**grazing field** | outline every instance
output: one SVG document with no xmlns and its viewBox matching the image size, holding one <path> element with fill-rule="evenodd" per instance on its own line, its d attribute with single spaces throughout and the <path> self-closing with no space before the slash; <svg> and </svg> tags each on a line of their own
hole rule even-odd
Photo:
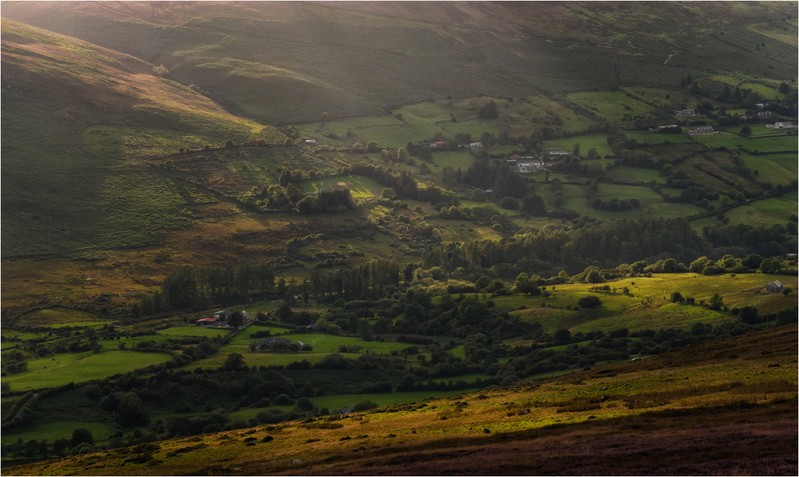
<svg viewBox="0 0 799 477">
<path fill-rule="evenodd" d="M 9 384 L 14 391 L 22 391 L 60 386 L 71 382 L 78 383 L 108 377 L 115 374 L 128 372 L 148 366 L 167 362 L 171 359 L 170 355 L 162 353 L 149 353 L 119 350 L 104 352 L 97 354 L 89 352 L 61 354 L 29 361 L 25 372 L 19 374 L 3 377 L 2 382 Z"/>
<path fill-rule="evenodd" d="M 682 144 L 690 141 L 690 139 L 685 133 L 685 126 L 683 129 L 684 132 L 680 134 L 662 133 L 657 133 L 649 131 L 625 131 L 624 133 L 629 139 L 634 140 L 641 144 Z"/>
<path fill-rule="evenodd" d="M 574 136 L 545 141 L 543 143 L 544 150 L 564 150 L 571 153 L 576 145 L 579 144 L 579 148 L 580 154 L 584 156 L 590 149 L 596 149 L 597 153 L 602 156 L 613 155 L 612 151 L 607 143 L 607 134 L 583 134 L 585 135 Z"/>
<path fill-rule="evenodd" d="M 175 337 L 205 337 L 209 338 L 214 337 L 222 337 L 227 335 L 230 331 L 226 329 L 220 329 L 208 328 L 197 326 L 180 326 L 176 327 L 172 327 L 158 331 L 157 334 L 164 336 Z"/>
<path fill-rule="evenodd" d="M 593 111 L 608 120 L 617 123 L 630 122 L 633 118 L 651 113 L 654 107 L 627 95 L 620 91 L 613 91 L 611 92 L 583 92 L 569 93 L 565 96 L 568 100 L 580 106 Z"/>
<path fill-rule="evenodd" d="M 61 421 L 57 422 L 51 422 L 33 426 L 23 432 L 8 431 L 4 431 L 2 435 L 2 444 L 8 444 L 15 441 L 20 438 L 27 439 L 35 439 L 39 441 L 45 440 L 51 442 L 57 439 L 68 438 L 75 429 L 82 428 L 89 430 L 92 434 L 96 444 L 101 445 L 107 443 L 109 434 L 112 433 L 111 427 L 105 423 L 76 421 Z"/>
<path fill-rule="evenodd" d="M 74 326 L 78 327 L 85 326 L 101 326 L 111 322 L 91 313 L 85 311 L 60 307 L 55 307 L 37 310 L 20 316 L 15 324 L 30 327 L 48 327 L 53 328 Z"/>
<path fill-rule="evenodd" d="M 370 352 L 380 354 L 401 350 L 409 345 L 397 342 L 383 341 L 367 341 L 354 337 L 333 335 L 321 333 L 279 334 L 279 328 L 256 326 L 250 326 L 242 333 L 236 335 L 230 343 L 220 348 L 219 352 L 212 356 L 197 361 L 187 366 L 187 370 L 199 368 L 214 369 L 221 367 L 230 353 L 237 353 L 242 355 L 246 364 L 250 366 L 285 366 L 291 363 L 305 360 L 312 364 L 319 362 L 331 354 L 337 353 L 349 358 L 354 359 L 358 357 L 358 353 L 340 351 L 342 346 L 352 350 L 359 346 L 361 354 Z M 291 353 L 269 352 L 255 352 L 250 350 L 250 344 L 257 343 L 260 339 L 251 338 L 252 333 L 265 329 L 270 329 L 272 336 L 278 335 L 293 342 L 301 342 L 312 346 L 312 351 L 304 351 Z"/>
<path fill-rule="evenodd" d="M 756 201 L 752 203 L 737 207 L 725 212 L 731 223 L 737 223 L 768 227 L 776 225 L 786 225 L 790 220 L 790 216 L 796 216 L 797 212 L 797 194 L 795 191 L 781 197 L 771 198 Z"/>
<path fill-rule="evenodd" d="M 563 284 L 548 288 L 551 295 L 547 297 L 527 297 L 519 296 L 494 298 L 497 307 L 506 309 L 523 320 L 540 324 L 545 331 L 551 333 L 560 329 L 568 329 L 574 332 L 587 332 L 593 330 L 611 331 L 617 329 L 626 328 L 632 331 L 648 329 L 676 328 L 685 329 L 699 322 L 711 324 L 733 320 L 729 314 L 699 306 L 672 303 L 670 298 L 671 292 L 679 292 L 685 297 L 693 297 L 697 303 L 708 302 L 713 294 L 718 293 L 728 307 L 754 306 L 762 313 L 773 313 L 790 306 L 794 299 L 778 294 L 767 293 L 765 285 L 774 280 L 780 280 L 793 290 L 797 289 L 796 277 L 755 274 L 707 276 L 690 273 L 680 274 L 656 274 L 652 278 L 640 277 L 608 282 L 612 293 L 594 292 L 588 290 L 594 285 L 580 284 Z M 575 308 L 579 298 L 592 294 L 599 296 L 603 305 L 596 309 Z M 622 293 L 625 287 L 630 292 L 626 295 Z"/>
<path fill-rule="evenodd" d="M 768 183 L 786 185 L 793 181 L 797 180 L 797 158 L 796 154 L 790 153 L 785 154 L 754 155 L 746 154 L 742 154 L 741 157 L 744 165 L 754 171 L 757 171 L 757 179 Z"/>
<path fill-rule="evenodd" d="M 304 191 L 309 192 L 345 187 L 349 189 L 353 198 L 357 200 L 366 200 L 381 196 L 381 192 L 384 187 L 372 179 L 366 177 L 349 175 L 347 176 L 333 176 L 318 180 L 307 181 L 302 183 L 301 187 Z"/>
<path fill-rule="evenodd" d="M 626 181 L 633 181 L 643 183 L 648 183 L 652 182 L 664 184 L 666 182 L 666 178 L 656 169 L 649 169 L 625 166 L 617 166 L 609 169 L 607 175 L 612 178 L 619 179 Z"/>
</svg>

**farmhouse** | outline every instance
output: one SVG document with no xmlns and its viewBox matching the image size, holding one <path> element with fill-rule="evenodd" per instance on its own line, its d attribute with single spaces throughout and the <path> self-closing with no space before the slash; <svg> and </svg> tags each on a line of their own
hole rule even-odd
<svg viewBox="0 0 799 477">
<path fill-rule="evenodd" d="M 771 293 L 777 293 L 783 290 L 784 286 L 782 282 L 775 280 L 775 281 L 767 284 L 766 286 L 766 290 Z"/>
<path fill-rule="evenodd" d="M 305 145 L 316 145 L 317 143 L 318 142 L 314 139 L 306 139 L 303 141 Z"/>
<path fill-rule="evenodd" d="M 790 129 L 796 127 L 789 121 L 783 121 L 779 122 L 775 122 L 774 124 L 770 124 L 766 125 L 767 128 L 780 129 Z"/>
<path fill-rule="evenodd" d="M 229 314 L 227 310 L 219 310 L 213 314 L 213 317 L 218 320 L 225 320 L 227 319 Z"/>
<path fill-rule="evenodd" d="M 696 115 L 695 109 L 690 108 L 692 109 L 684 109 L 675 111 L 675 115 L 679 117 L 691 117 Z"/>
<path fill-rule="evenodd" d="M 661 125 L 650 128 L 650 132 L 659 133 L 663 132 L 666 133 L 677 133 L 681 132 L 681 127 L 676 124 L 671 124 L 669 125 Z"/>
<path fill-rule="evenodd" d="M 526 174 L 535 172 L 545 170 L 545 165 L 543 161 L 539 159 L 526 162 L 521 162 L 517 164 L 518 172 L 522 174 Z"/>
<path fill-rule="evenodd" d="M 212 326 L 216 324 L 217 324 L 218 320 L 217 318 L 211 317 L 204 317 L 195 321 L 194 324 L 200 326 Z"/>
<path fill-rule="evenodd" d="M 700 135 L 713 134 L 717 132 L 713 127 L 714 126 L 701 126 L 696 128 L 689 131 L 689 135 Z"/>
<path fill-rule="evenodd" d="M 762 119 L 764 119 L 770 117 L 772 114 L 772 112 L 767 110 L 765 111 L 763 111 L 757 112 L 757 118 Z"/>
<path fill-rule="evenodd" d="M 469 148 L 473 150 L 476 149 L 482 148 L 483 147 L 481 142 L 471 142 L 473 143 L 469 143 Z"/>
<path fill-rule="evenodd" d="M 447 146 L 445 141 L 435 141 L 437 142 L 430 143 L 429 146 L 430 149 L 443 149 Z"/>
<path fill-rule="evenodd" d="M 554 150 L 549 152 L 549 155 L 554 156 L 562 156 L 569 155 L 569 152 L 564 150 Z"/>
</svg>

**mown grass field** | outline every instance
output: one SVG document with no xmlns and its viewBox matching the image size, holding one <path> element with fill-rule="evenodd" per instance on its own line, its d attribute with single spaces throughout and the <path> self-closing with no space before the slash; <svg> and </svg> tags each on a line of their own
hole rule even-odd
<svg viewBox="0 0 799 477">
<path fill-rule="evenodd" d="M 705 307 L 671 303 L 671 292 L 679 292 L 685 297 L 694 297 L 697 303 L 708 302 L 712 295 L 718 293 L 729 308 L 748 306 L 755 306 L 761 314 L 772 313 L 788 308 L 795 302 L 795 298 L 769 293 L 764 289 L 766 284 L 775 280 L 780 280 L 793 290 L 797 289 L 796 277 L 757 274 L 747 274 L 708 276 L 686 273 L 682 274 L 655 274 L 652 278 L 640 277 L 608 282 L 612 293 L 592 292 L 589 284 L 563 284 L 548 288 L 551 297 L 529 297 L 518 295 L 510 297 L 497 297 L 493 299 L 497 306 L 524 320 L 539 323 L 546 332 L 568 329 L 573 332 L 585 332 L 596 330 L 607 332 L 617 329 L 626 328 L 632 331 L 669 328 L 686 329 L 699 322 L 711 324 L 736 319 L 731 314 L 710 310 Z M 602 300 L 602 307 L 595 309 L 577 308 L 578 299 L 588 295 L 596 295 Z M 629 295 L 623 295 L 623 288 L 629 289 Z"/>
<path fill-rule="evenodd" d="M 758 172 L 756 179 L 773 184 L 779 184 L 786 185 L 793 181 L 797 180 L 797 158 L 795 153 L 788 153 L 786 154 L 753 155 L 747 154 L 742 154 L 741 158 L 745 166 L 753 170 Z"/>
<path fill-rule="evenodd" d="M 2 382 L 9 384 L 14 391 L 22 391 L 61 386 L 71 382 L 78 383 L 111 376 L 115 374 L 124 373 L 148 366 L 167 362 L 171 359 L 171 355 L 160 353 L 148 353 L 118 350 L 103 352 L 96 354 L 89 352 L 60 354 L 49 357 L 32 360 L 28 362 L 27 371 L 22 373 L 3 377 Z"/>
<path fill-rule="evenodd" d="M 793 192 L 780 197 L 764 199 L 729 210 L 725 214 L 729 219 L 731 223 L 737 223 L 769 227 L 775 225 L 785 225 L 790 221 L 790 217 L 797 215 L 797 193 Z"/>
<path fill-rule="evenodd" d="M 230 343 L 220 348 L 219 352 L 209 357 L 197 361 L 187 366 L 187 369 L 206 368 L 214 369 L 221 367 L 230 353 L 241 353 L 247 366 L 285 366 L 291 363 L 306 360 L 312 364 L 319 362 L 330 354 L 337 353 L 352 359 L 358 358 L 359 354 L 350 352 L 340 353 L 340 347 L 344 346 L 349 348 L 360 347 L 362 353 L 371 352 L 380 354 L 403 349 L 409 345 L 401 343 L 388 341 L 366 341 L 355 337 L 334 335 L 322 333 L 300 333 L 290 334 L 280 333 L 281 328 L 253 325 L 236 335 Z M 250 344 L 257 343 L 260 339 L 251 338 L 251 334 L 262 330 L 269 330 L 272 336 L 276 335 L 294 342 L 300 341 L 313 347 L 312 351 L 291 353 L 253 352 L 249 350 Z"/>
<path fill-rule="evenodd" d="M 572 454 L 577 431 L 590 449 L 586 455 L 597 468 L 613 469 L 626 468 L 626 458 L 596 457 L 596 445 L 613 435 L 624 455 L 636 456 L 646 450 L 649 459 L 635 461 L 651 470 L 660 463 L 651 460 L 651 446 L 665 444 L 668 435 L 678 436 L 684 447 L 666 446 L 665 455 L 702 452 L 701 456 L 680 462 L 701 475 L 712 463 L 726 470 L 742 463 L 732 456 L 749 449 L 736 443 L 744 436 L 764 436 L 753 424 L 767 425 L 778 438 L 762 445 L 778 450 L 771 463 L 789 469 L 790 446 L 775 444 L 795 434 L 796 364 L 796 326 L 700 344 L 692 350 L 675 352 L 656 358 L 604 368 L 509 389 L 486 390 L 346 416 L 333 416 L 160 442 L 151 449 L 124 448 L 16 467 L 13 472 L 36 475 L 85 473 L 150 474 L 197 473 L 202 470 L 228 474 L 323 473 L 358 473 L 358 469 L 380 474 L 401 465 L 405 472 L 428 474 L 434 468 L 446 474 L 465 467 L 493 475 L 503 466 L 487 457 L 493 453 L 503 452 L 503 462 L 516 461 L 515 472 L 531 474 L 566 449 Z M 721 424 L 734 415 L 738 420 L 736 433 Z M 122 462 L 134 455 L 143 455 L 142 463 Z M 701 450 L 708 447 L 718 450 L 712 457 Z M 537 456 L 534 461 L 519 458 L 531 452 Z M 634 447 L 632 441 L 647 438 Z M 491 454 L 478 450 L 487 446 Z"/>
</svg>

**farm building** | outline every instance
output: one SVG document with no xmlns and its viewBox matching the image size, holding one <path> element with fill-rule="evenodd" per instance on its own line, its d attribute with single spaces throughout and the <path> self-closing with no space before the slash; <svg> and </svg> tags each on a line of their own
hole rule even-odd
<svg viewBox="0 0 799 477">
<path fill-rule="evenodd" d="M 783 290 L 784 286 L 782 282 L 775 280 L 775 281 L 767 284 L 766 286 L 766 290 L 771 293 L 777 293 Z"/>
<path fill-rule="evenodd" d="M 517 167 L 519 173 L 526 174 L 535 172 L 545 170 L 545 166 L 543 160 L 533 160 L 531 161 L 518 163 Z"/>
<path fill-rule="evenodd" d="M 216 324 L 217 324 L 218 320 L 217 318 L 211 317 L 204 317 L 195 321 L 194 324 L 200 326 L 212 326 Z"/>
<path fill-rule="evenodd" d="M 700 135 L 713 134 L 717 132 L 713 127 L 714 126 L 701 126 L 696 128 L 689 131 L 689 135 Z"/>
<path fill-rule="evenodd" d="M 770 117 L 772 115 L 771 111 L 766 111 L 761 111 L 757 113 L 757 117 L 760 119 L 762 119 Z"/>
<path fill-rule="evenodd" d="M 767 128 L 778 129 L 790 129 L 796 127 L 789 121 L 783 121 L 779 122 L 775 122 L 774 124 L 767 124 L 766 126 Z"/>
<path fill-rule="evenodd" d="M 676 124 L 672 124 L 668 125 L 661 125 L 650 128 L 650 132 L 659 133 L 663 132 L 668 133 L 677 133 L 681 132 L 681 127 Z"/>
<path fill-rule="evenodd" d="M 429 146 L 430 149 L 443 149 L 447 146 L 445 141 L 435 141 L 437 142 L 430 143 Z"/>
<path fill-rule="evenodd" d="M 681 109 L 683 110 L 679 110 L 675 111 L 675 115 L 679 117 L 691 117 L 696 115 L 696 113 L 694 109 Z"/>
<path fill-rule="evenodd" d="M 554 156 L 562 156 L 569 155 L 569 152 L 564 150 L 554 150 L 549 152 L 549 155 Z"/>
<path fill-rule="evenodd" d="M 469 144 L 469 148 L 472 149 L 478 149 L 483 147 L 482 143 L 480 142 L 473 142 Z"/>
</svg>

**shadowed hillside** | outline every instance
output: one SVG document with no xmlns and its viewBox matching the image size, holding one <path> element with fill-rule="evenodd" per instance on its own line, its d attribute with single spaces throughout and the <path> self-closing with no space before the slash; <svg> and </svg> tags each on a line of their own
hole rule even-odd
<svg viewBox="0 0 799 477">
<path fill-rule="evenodd" d="M 752 22 L 779 25 L 790 12 L 790 4 L 710 3 L 706 4 L 631 2 L 612 3 L 488 2 L 426 2 L 264 3 L 160 2 L 90 3 L 84 4 L 4 3 L 4 15 L 74 36 L 168 67 L 171 77 L 185 84 L 196 84 L 231 111 L 269 122 L 316 121 L 324 111 L 335 117 L 377 113 L 388 106 L 420 101 L 432 97 L 461 97 L 482 94 L 525 94 L 535 91 L 570 91 L 632 84 L 660 86 L 677 84 L 682 76 L 706 71 L 735 70 L 744 62 L 751 72 L 781 80 L 794 74 L 792 48 L 745 27 Z M 754 43 L 763 41 L 769 47 L 754 49 Z"/>
</svg>

